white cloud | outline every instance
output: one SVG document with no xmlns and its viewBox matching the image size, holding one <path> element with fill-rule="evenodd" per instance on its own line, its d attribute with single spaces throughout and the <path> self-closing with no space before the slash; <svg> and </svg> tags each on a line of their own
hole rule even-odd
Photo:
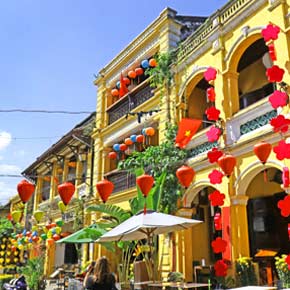
<svg viewBox="0 0 290 290">
<path fill-rule="evenodd" d="M 3 131 L 1 131 L 0 134 L 0 150 L 3 150 L 5 148 L 11 143 L 12 137 L 10 133 Z"/>
<path fill-rule="evenodd" d="M 4 164 L 0 164 L 0 174 L 12 174 L 17 175 L 21 173 L 21 171 L 20 167 L 19 167 L 15 165 Z"/>
<path fill-rule="evenodd" d="M 0 204 L 5 205 L 3 204 L 7 204 L 10 198 L 11 198 L 18 194 L 17 193 L 16 187 L 9 184 L 5 182 L 1 181 L 0 182 Z"/>
</svg>

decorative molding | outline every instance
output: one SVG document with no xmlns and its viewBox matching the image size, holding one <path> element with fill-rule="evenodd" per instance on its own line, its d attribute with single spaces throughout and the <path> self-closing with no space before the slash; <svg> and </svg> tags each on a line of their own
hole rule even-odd
<svg viewBox="0 0 290 290">
<path fill-rule="evenodd" d="M 248 202 L 249 198 L 248 196 L 244 195 L 237 195 L 239 196 L 234 196 L 230 197 L 231 203 L 231 205 L 242 205 L 246 206 Z"/>
</svg>

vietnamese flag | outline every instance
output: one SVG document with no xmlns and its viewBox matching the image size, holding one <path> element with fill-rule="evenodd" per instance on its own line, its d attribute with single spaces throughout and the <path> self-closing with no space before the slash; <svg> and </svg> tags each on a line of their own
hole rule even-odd
<svg viewBox="0 0 290 290">
<path fill-rule="evenodd" d="M 128 93 L 128 89 L 124 81 L 123 75 L 121 72 L 120 79 L 120 83 L 119 96 L 120 98 L 127 94 Z"/>
<path fill-rule="evenodd" d="M 176 146 L 180 148 L 181 149 L 185 148 L 188 143 L 189 143 L 191 139 L 198 130 L 202 122 L 202 120 L 185 118 L 181 120 L 178 127 L 178 130 L 175 142 Z"/>
</svg>

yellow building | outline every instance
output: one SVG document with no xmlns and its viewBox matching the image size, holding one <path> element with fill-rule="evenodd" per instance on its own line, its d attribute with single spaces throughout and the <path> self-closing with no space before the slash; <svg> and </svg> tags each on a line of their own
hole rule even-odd
<svg viewBox="0 0 290 290">
<path fill-rule="evenodd" d="M 39 228 L 60 219 L 64 221 L 61 237 L 67 235 L 81 228 L 86 224 L 90 224 L 90 216 L 85 214 L 84 208 L 92 203 L 95 199 L 92 186 L 93 163 L 94 149 L 92 140 L 90 136 L 95 123 L 95 113 L 93 113 L 70 131 L 51 147 L 40 156 L 28 167 L 22 173 L 24 176 L 35 183 L 36 187 L 32 198 L 28 204 L 28 209 L 30 204 L 34 211 L 28 211 L 29 217 L 25 219 L 29 221 L 26 227 L 27 230 L 38 223 L 31 217 L 35 211 L 44 211 L 44 216 L 38 225 Z M 73 265 L 78 263 L 77 248 L 73 245 L 54 244 L 50 247 L 46 247 L 45 274 L 49 275 L 58 267 L 63 266 L 65 263 Z M 57 189 L 58 185 L 66 182 L 70 182 L 74 184 L 76 189 L 71 201 L 63 213 L 58 206 L 60 199 Z M 86 256 L 82 257 L 86 260 L 90 258 Z M 85 252 L 85 245 L 82 250 Z"/>
<path fill-rule="evenodd" d="M 187 28 L 186 24 L 194 23 L 194 18 L 185 20 L 173 10 L 168 8 L 108 64 L 99 73 L 95 83 L 98 88 L 96 126 L 93 136 L 95 143 L 95 153 L 94 171 L 102 174 L 94 175 L 94 184 L 105 177 L 115 184 L 115 189 L 108 202 L 128 209 L 128 200 L 136 195 L 135 180 L 129 173 L 116 170 L 116 162 L 109 159 L 108 154 L 114 144 L 121 143 L 132 134 L 141 134 L 142 129 L 149 126 L 154 127 L 158 133 L 150 145 L 158 144 L 163 140 L 168 111 L 165 104 L 160 98 L 160 90 L 150 88 L 148 79 L 142 75 L 129 82 L 128 93 L 120 98 L 112 97 L 112 90 L 117 87 L 121 72 L 125 78 L 133 70 L 139 67 L 142 61 L 153 57 L 155 53 L 176 49 L 178 60 L 173 67 L 175 84 L 171 91 L 170 99 L 172 120 L 177 122 L 184 117 L 203 119 L 205 110 L 208 106 L 206 92 L 209 85 L 204 78 L 204 73 L 208 67 L 213 67 L 218 71 L 215 83 L 216 98 L 215 105 L 221 112 L 222 123 L 224 128 L 222 141 L 218 144 L 208 143 L 205 133 L 210 129 L 205 125 L 192 139 L 187 148 L 192 153 L 188 163 L 196 170 L 196 178 L 186 193 L 186 205 L 196 217 L 203 219 L 204 223 L 191 229 L 177 234 L 177 270 L 184 273 L 188 282 L 193 279 L 194 266 L 204 260 L 206 265 L 213 265 L 215 258 L 210 245 L 214 237 L 213 226 L 213 209 L 208 200 L 208 196 L 215 188 L 226 194 L 226 202 L 222 209 L 223 217 L 223 236 L 228 242 L 228 249 L 223 257 L 233 262 L 240 256 L 254 257 L 261 249 L 272 249 L 280 253 L 290 250 L 287 231 L 287 220 L 280 217 L 276 202 L 286 195 L 281 187 L 281 174 L 283 166 L 289 166 L 289 160 L 279 161 L 273 151 L 266 164 L 262 165 L 253 152 L 253 146 L 263 140 L 275 146 L 281 137 L 278 133 L 274 133 L 268 121 L 281 112 L 272 108 L 267 98 L 274 90 L 273 84 L 269 83 L 266 76 L 266 68 L 272 65 L 267 54 L 268 50 L 260 31 L 271 22 L 282 29 L 275 43 L 278 58 L 275 64 L 286 70 L 283 80 L 286 84 L 290 84 L 289 71 L 289 1 L 271 0 L 232 0 L 212 15 L 184 40 L 184 32 Z M 208 150 L 217 145 L 237 158 L 237 165 L 231 179 L 224 178 L 221 185 L 212 185 L 209 181 L 208 175 L 216 167 L 208 162 L 207 155 Z M 171 271 L 171 259 L 164 259 L 163 271 Z M 145 112 L 138 123 L 137 117 L 139 112 Z M 267 168 L 268 180 L 264 181 L 263 174 Z M 200 25 L 205 19 L 195 19 Z M 169 244 L 168 255 L 172 251 Z M 269 274 L 266 282 L 271 282 Z M 290 136 L 288 131 L 283 137 Z"/>
</svg>

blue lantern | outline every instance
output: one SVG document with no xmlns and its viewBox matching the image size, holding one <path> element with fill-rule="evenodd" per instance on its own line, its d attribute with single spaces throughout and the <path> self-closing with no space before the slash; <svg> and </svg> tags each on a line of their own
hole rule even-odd
<svg viewBox="0 0 290 290">
<path fill-rule="evenodd" d="M 135 143 L 137 140 L 136 141 L 137 136 L 135 135 L 131 135 L 130 137 L 131 141 Z"/>
<path fill-rule="evenodd" d="M 38 235 L 37 231 L 33 231 L 32 233 L 32 237 L 37 236 Z"/>
<path fill-rule="evenodd" d="M 24 236 L 25 236 L 27 231 L 26 230 L 25 228 L 22 233 L 23 235 Z"/>
<path fill-rule="evenodd" d="M 142 135 L 146 136 L 146 128 L 143 128 L 141 132 L 142 134 Z"/>
<path fill-rule="evenodd" d="M 120 81 L 117 81 L 116 86 L 119 90 L 120 88 Z"/>
<path fill-rule="evenodd" d="M 114 144 L 113 146 L 113 150 L 117 152 L 121 151 L 120 150 L 120 144 Z"/>
<path fill-rule="evenodd" d="M 143 60 L 141 63 L 142 68 L 147 69 L 149 66 L 149 62 L 146 58 L 146 60 Z"/>
</svg>

